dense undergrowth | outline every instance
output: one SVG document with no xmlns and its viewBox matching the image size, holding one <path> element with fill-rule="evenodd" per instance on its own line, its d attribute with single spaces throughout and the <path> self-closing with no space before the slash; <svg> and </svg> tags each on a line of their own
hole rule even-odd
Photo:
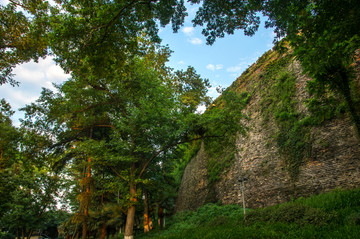
<svg viewBox="0 0 360 239">
<path fill-rule="evenodd" d="M 237 205 L 228 205 L 208 204 L 193 212 L 188 211 L 176 214 L 168 221 L 168 227 L 163 230 L 153 230 L 152 233 L 136 235 L 136 238 L 183 239 L 191 239 L 224 238 L 229 239 L 234 238 L 357 238 L 360 234 L 360 189 L 353 190 L 335 190 L 331 192 L 314 196 L 307 198 L 300 198 L 291 202 L 265 208 L 252 210 L 247 210 L 246 221 L 243 217 L 242 208 Z"/>
</svg>

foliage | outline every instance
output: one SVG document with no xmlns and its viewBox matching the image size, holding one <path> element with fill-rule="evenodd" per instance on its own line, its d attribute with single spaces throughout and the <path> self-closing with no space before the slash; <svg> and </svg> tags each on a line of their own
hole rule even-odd
<svg viewBox="0 0 360 239">
<path fill-rule="evenodd" d="M 147 50 L 148 55 L 131 57 L 120 67 L 115 65 L 99 79 L 97 74 L 77 75 L 73 72 L 74 77 L 58 87 L 59 94 L 45 89 L 37 102 L 25 108 L 27 119 L 22 123 L 29 127 L 34 127 L 44 135 L 52 135 L 56 142 L 53 146 L 53 150 L 58 160 L 56 164 L 60 170 L 69 162 L 69 175 L 79 182 L 79 187 L 72 187 L 80 203 L 79 211 L 71 220 L 75 223 L 83 223 L 84 228 L 96 225 L 97 218 L 107 221 L 111 218 L 101 213 L 104 203 L 115 203 L 115 197 L 123 212 L 130 210 L 134 213 L 142 194 L 142 189 L 152 189 L 151 197 L 161 206 L 170 205 L 175 195 L 172 180 L 164 171 L 172 165 L 168 161 L 178 145 L 196 140 L 193 136 L 194 129 L 191 123 L 202 118 L 196 111 L 198 105 L 208 103 L 210 98 L 206 96 L 208 84 L 207 80 L 200 77 L 191 66 L 185 71 L 173 71 L 165 66 L 169 53 L 168 49 L 149 42 Z M 134 220 L 133 216 L 126 221 Z M 88 207 L 93 213 L 89 214 Z"/>
<path fill-rule="evenodd" d="M 299 166 L 303 163 L 303 159 L 306 155 L 307 149 L 310 147 L 311 143 L 307 137 L 309 129 L 303 122 L 305 115 L 299 111 L 296 93 L 296 75 L 289 70 L 289 65 L 292 60 L 292 54 L 288 53 L 284 56 L 280 56 L 276 59 L 271 61 L 264 67 L 262 76 L 260 78 L 261 84 L 263 84 L 261 95 L 261 110 L 264 117 L 265 121 L 275 122 L 278 130 L 274 136 L 279 149 L 287 164 L 289 173 L 294 181 L 299 173 Z"/>
<path fill-rule="evenodd" d="M 295 201 L 270 207 L 251 210 L 247 211 L 247 219 L 243 222 L 242 212 L 242 208 L 237 205 L 227 205 L 221 206 L 214 204 L 210 204 L 206 205 L 194 212 L 187 211 L 176 214 L 170 222 L 170 226 L 165 230 L 154 232 L 147 235 L 138 235 L 142 238 L 248 238 L 351 238 L 357 235 L 360 230 L 359 224 L 356 224 L 359 211 L 358 201 L 360 200 L 359 189 L 345 191 L 341 190 L 335 190 L 331 192 L 314 196 L 307 198 L 301 198 Z"/>
<path fill-rule="evenodd" d="M 204 114 L 204 119 L 206 120 L 205 127 L 205 140 L 204 138 L 205 151 L 208 155 L 207 168 L 209 181 L 211 184 L 219 180 L 222 172 L 231 166 L 235 159 L 236 147 L 236 136 L 239 134 L 244 134 L 245 129 L 241 123 L 241 119 L 245 117 L 242 112 L 244 108 L 249 101 L 250 97 L 248 93 L 244 92 L 240 94 L 226 89 L 222 94 Z"/>
<path fill-rule="evenodd" d="M 256 15 L 256 11 L 259 10 L 260 5 L 259 1 L 227 1 L 227 2 L 219 0 L 215 1 L 203 0 L 204 1 L 196 0 L 191 0 L 191 2 L 196 3 L 204 2 L 197 12 L 196 16 L 193 20 L 194 26 L 198 25 L 203 26 L 206 22 L 206 28 L 204 28 L 202 32 L 207 38 L 208 44 L 213 44 L 217 37 L 223 37 L 227 34 L 234 34 L 235 30 L 243 29 L 245 34 L 251 36 L 257 31 L 260 23 L 259 16 Z"/>
<path fill-rule="evenodd" d="M 144 33 L 154 42 L 161 42 L 157 34 L 159 26 L 165 26 L 171 22 L 173 29 L 176 33 L 187 15 L 183 0 L 161 1 L 148 0 L 144 1 L 121 0 L 113 1 L 63 1 L 59 0 L 51 4 L 46 1 L 28 1 L 18 0 L 9 2 L 6 6 L 2 4 L 0 9 L 1 13 L 0 18 L 1 25 L 0 32 L 0 54 L 2 60 L 0 64 L 0 84 L 9 83 L 13 85 L 19 84 L 13 80 L 12 69 L 18 64 L 43 57 L 52 54 L 65 71 L 77 75 L 83 75 L 88 72 L 99 77 L 115 66 L 120 67 L 129 55 L 143 54 L 144 52 L 137 40 L 140 35 Z"/>
<path fill-rule="evenodd" d="M 12 69 L 18 64 L 33 60 L 37 61 L 39 58 L 47 55 L 47 46 L 48 46 L 46 34 L 47 28 L 47 23 L 46 14 L 48 6 L 48 2 L 38 1 L 12 1 L 6 6 L 0 5 L 0 20 L 1 24 L 0 29 L 0 85 L 7 83 L 14 85 L 19 84 L 13 78 Z M 18 11 L 20 7 L 23 11 Z"/>
<path fill-rule="evenodd" d="M 260 102 L 261 110 L 264 120 L 264 126 L 267 127 L 274 123 L 277 129 L 276 134 L 271 135 L 275 140 L 284 159 L 287 164 L 287 168 L 293 180 L 296 180 L 301 165 L 306 157 L 310 157 L 312 141 L 310 137 L 310 129 L 314 126 L 319 125 L 325 121 L 338 117 L 344 113 L 345 109 L 344 102 L 339 103 L 340 96 L 331 92 L 325 88 L 320 88 L 311 81 L 308 82 L 307 89 L 310 96 L 305 102 L 307 112 L 301 109 L 297 94 L 296 73 L 291 70 L 290 66 L 294 59 L 292 52 L 288 51 L 281 56 L 279 52 L 274 52 L 278 57 L 268 59 L 270 52 L 257 61 L 260 64 L 261 72 L 259 76 L 259 85 L 261 98 Z M 264 63 L 266 58 L 266 66 Z"/>
<path fill-rule="evenodd" d="M 341 97 L 337 94 L 335 94 L 324 87 L 319 87 L 315 86 L 313 81 L 309 81 L 307 84 L 308 91 L 310 96 L 310 98 L 305 101 L 307 108 L 311 114 L 311 117 L 307 120 L 309 124 L 317 125 L 327 120 L 330 120 L 339 116 L 346 112 L 346 106 L 345 102 L 339 100 Z"/>
<path fill-rule="evenodd" d="M 175 182 L 176 185 L 180 186 L 184 170 L 185 170 L 187 164 L 196 154 L 199 150 L 201 145 L 200 141 L 196 141 L 188 143 L 180 145 L 179 145 L 173 155 L 174 159 L 171 161 L 174 162 L 173 167 L 171 171 L 172 177 L 174 178 Z"/>
<path fill-rule="evenodd" d="M 1 102 L 1 115 L 0 128 L 1 126 L 0 143 L 1 154 L 0 163 L 0 207 L 1 211 L 0 216 L 0 227 L 13 234 L 18 234 L 31 235 L 33 231 L 45 229 L 50 225 L 49 221 L 49 217 L 56 205 L 55 199 L 57 195 L 59 187 L 61 187 L 61 181 L 59 177 L 51 172 L 51 166 L 52 160 L 47 149 L 51 141 L 44 136 L 39 135 L 30 129 L 19 129 L 11 125 L 10 117 L 12 113 L 10 106 L 3 100 Z"/>
</svg>

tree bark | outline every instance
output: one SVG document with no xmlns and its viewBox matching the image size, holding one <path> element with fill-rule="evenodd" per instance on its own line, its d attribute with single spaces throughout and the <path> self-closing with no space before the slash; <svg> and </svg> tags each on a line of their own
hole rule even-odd
<svg viewBox="0 0 360 239">
<path fill-rule="evenodd" d="M 101 231 L 100 239 L 105 239 L 105 238 L 107 234 L 106 220 L 104 219 L 103 219 Z M 101 201 L 101 207 L 104 207 L 104 188 L 102 188 Z M 103 173 L 102 178 L 104 181 L 104 175 Z"/>
<path fill-rule="evenodd" d="M 107 234 L 106 223 L 104 222 L 102 223 L 101 234 L 100 239 L 105 239 Z"/>
<path fill-rule="evenodd" d="M 163 207 L 159 206 L 158 211 L 158 224 L 161 230 L 164 226 L 164 216 Z"/>
<path fill-rule="evenodd" d="M 82 235 L 82 239 L 86 239 L 87 233 L 87 222 L 85 221 L 83 222 Z"/>
<path fill-rule="evenodd" d="M 87 222 L 89 214 L 89 201 L 90 187 L 91 169 L 91 157 L 88 157 L 88 164 L 87 171 L 86 194 L 86 198 L 84 204 L 85 202 L 84 209 L 84 215 L 83 230 L 82 239 L 86 239 L 87 235 Z"/>
<path fill-rule="evenodd" d="M 30 229 L 30 230 L 28 234 L 27 238 L 30 239 L 33 233 L 33 229 Z"/>
<path fill-rule="evenodd" d="M 352 120 L 354 124 L 357 136 L 359 141 L 360 141 L 360 117 L 358 112 L 357 111 L 352 98 L 351 95 L 347 94 L 345 95 L 344 95 L 346 103 L 347 103 L 348 109 Z M 350 94 L 350 91 L 349 92 Z"/>
<path fill-rule="evenodd" d="M 86 187 L 86 200 L 84 208 L 84 215 L 83 230 L 82 239 L 86 239 L 87 233 L 87 222 L 89 214 L 90 193 L 90 188 L 91 170 L 91 157 L 88 157 L 87 173 L 86 178 L 87 176 Z M 90 133 L 89 137 L 91 140 L 92 136 L 93 130 L 94 129 L 90 128 Z M 89 238 L 89 235 L 88 236 Z"/>
<path fill-rule="evenodd" d="M 340 90 L 344 98 L 348 108 L 352 122 L 354 123 L 357 138 L 360 143 L 360 117 L 359 112 L 358 112 L 352 97 L 349 82 L 349 76 L 346 72 L 345 69 L 344 71 L 340 71 L 341 82 L 339 85 Z"/>
<path fill-rule="evenodd" d="M 144 227 L 144 232 L 146 233 L 150 231 L 151 229 L 151 225 L 150 227 L 151 221 L 149 213 L 149 209 L 148 192 L 146 191 L 144 191 L 144 197 L 145 195 L 144 202 L 144 217 L 143 221 Z"/>
<path fill-rule="evenodd" d="M 124 239 L 133 239 L 133 229 L 135 218 L 135 209 L 136 209 L 134 205 L 133 205 L 131 206 L 130 206 L 127 213 L 127 217 L 125 229 L 125 235 Z"/>
<path fill-rule="evenodd" d="M 130 194 L 130 207 L 128 208 L 126 221 L 125 230 L 125 234 L 124 239 L 133 239 L 133 230 L 135 219 L 135 212 L 136 208 L 135 205 L 137 201 L 136 189 L 135 176 L 135 171 L 136 167 L 134 163 L 133 163 L 130 170 L 130 180 L 129 184 Z"/>
</svg>

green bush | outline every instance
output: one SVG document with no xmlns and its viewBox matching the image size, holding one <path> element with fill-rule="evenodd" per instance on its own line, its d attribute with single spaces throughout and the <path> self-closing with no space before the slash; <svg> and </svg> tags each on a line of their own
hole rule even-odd
<svg viewBox="0 0 360 239">
<path fill-rule="evenodd" d="M 309 206 L 295 203 L 289 203 L 273 207 L 269 207 L 262 209 L 260 209 L 249 212 L 246 219 L 247 223 L 265 222 L 270 223 L 280 222 L 285 223 L 294 223 L 300 225 L 309 225 L 307 224 L 316 225 L 326 225 L 333 217 L 333 215 L 325 212 L 324 210 L 317 208 L 313 208 Z"/>
<path fill-rule="evenodd" d="M 0 230 L 0 239 L 12 239 L 16 237 L 13 235 L 13 234 L 5 232 L 1 232 Z"/>
<path fill-rule="evenodd" d="M 352 190 L 340 190 L 338 189 L 328 193 L 317 195 L 307 198 L 300 198 L 294 201 L 278 205 L 260 209 L 248 210 L 245 223 L 243 220 L 243 209 L 238 205 L 228 205 L 208 204 L 193 212 L 188 211 L 176 214 L 168 222 L 169 227 L 161 231 L 154 231 L 148 234 L 143 234 L 136 238 L 177 239 L 198 239 L 215 238 L 219 239 L 256 238 L 330 238 L 357 238 L 360 233 L 360 189 Z"/>
</svg>

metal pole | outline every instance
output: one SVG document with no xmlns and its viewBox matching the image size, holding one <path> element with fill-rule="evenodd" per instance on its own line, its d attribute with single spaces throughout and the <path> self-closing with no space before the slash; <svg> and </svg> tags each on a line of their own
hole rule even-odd
<svg viewBox="0 0 360 239">
<path fill-rule="evenodd" d="M 246 214 L 245 201 L 244 192 L 245 182 L 244 180 L 241 184 L 242 197 L 243 205 L 244 220 L 245 222 L 246 218 Z"/>
</svg>

